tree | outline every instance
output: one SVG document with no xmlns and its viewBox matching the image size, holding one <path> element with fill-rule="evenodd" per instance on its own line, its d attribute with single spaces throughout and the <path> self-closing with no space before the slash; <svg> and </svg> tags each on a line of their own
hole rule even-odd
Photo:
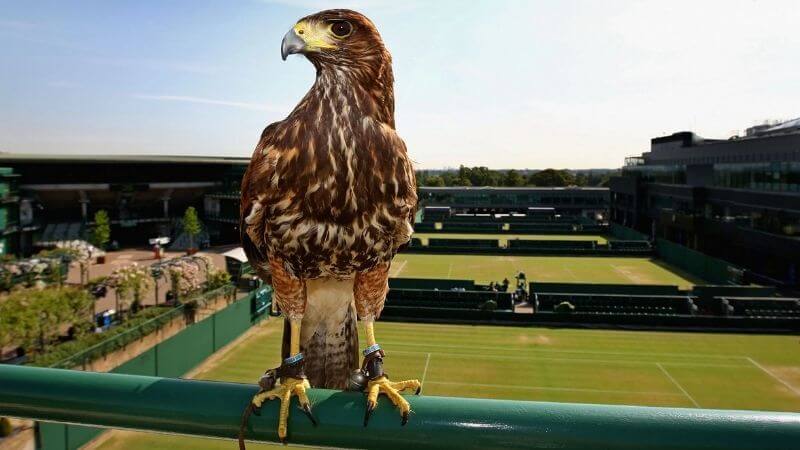
<svg viewBox="0 0 800 450">
<path fill-rule="evenodd" d="M 586 174 L 582 173 L 577 173 L 575 176 L 574 181 L 574 185 L 582 187 L 587 186 L 589 182 L 589 178 Z"/>
<path fill-rule="evenodd" d="M 526 184 L 526 180 L 524 178 L 519 172 L 514 169 L 509 169 L 506 173 L 503 179 L 502 186 L 517 187 L 523 186 Z"/>
<path fill-rule="evenodd" d="M 121 300 L 123 304 L 130 305 L 128 309 L 129 314 L 138 310 L 141 305 L 142 298 L 149 289 L 153 281 L 148 270 L 134 262 L 133 264 L 116 269 L 108 278 L 107 284 L 115 289 L 115 293 L 118 301 Z"/>
<path fill-rule="evenodd" d="M 94 307 L 94 300 L 85 290 L 70 288 L 53 288 L 16 290 L 0 301 L 0 346 L 18 345 L 29 351 L 42 350 L 55 340 L 66 326 L 74 326 L 86 324 L 93 317 Z"/>
<path fill-rule="evenodd" d="M 563 187 L 573 185 L 575 184 L 575 178 L 571 173 L 565 170 L 559 170 L 550 168 L 532 174 L 529 178 L 529 184 L 541 187 Z"/>
<path fill-rule="evenodd" d="M 106 250 L 106 245 L 110 240 L 110 236 L 111 232 L 109 216 L 105 210 L 100 210 L 95 213 L 94 218 L 95 226 L 92 233 L 91 242 L 93 245 L 103 250 Z"/>
<path fill-rule="evenodd" d="M 427 176 L 426 182 L 423 186 L 436 187 L 444 187 L 445 185 L 444 179 L 441 176 L 437 175 Z"/>
<path fill-rule="evenodd" d="M 189 248 L 191 249 L 195 248 L 195 238 L 200 234 L 201 230 L 201 224 L 198 218 L 197 213 L 195 208 L 190 206 L 186 210 L 183 219 L 183 229 L 184 233 L 186 233 L 190 240 Z"/>
</svg>

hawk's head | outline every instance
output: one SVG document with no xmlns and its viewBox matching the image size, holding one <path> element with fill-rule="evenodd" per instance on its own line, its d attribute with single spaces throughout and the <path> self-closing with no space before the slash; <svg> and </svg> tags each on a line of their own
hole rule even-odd
<svg viewBox="0 0 800 450">
<path fill-rule="evenodd" d="M 331 65 L 350 67 L 372 63 L 380 63 L 383 56 L 388 56 L 376 27 L 367 17 L 355 11 L 343 9 L 335 9 L 320 12 L 300 19 L 284 37 L 281 47 L 281 53 L 284 60 L 291 54 L 300 53 L 304 55 L 317 67 Z"/>
</svg>

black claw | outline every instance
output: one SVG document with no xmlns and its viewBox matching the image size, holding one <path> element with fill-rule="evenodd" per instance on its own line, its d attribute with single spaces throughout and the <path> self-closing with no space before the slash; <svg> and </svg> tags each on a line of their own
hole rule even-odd
<svg viewBox="0 0 800 450">
<path fill-rule="evenodd" d="M 251 405 L 252 410 L 252 414 L 256 415 L 257 416 L 261 416 L 261 407 L 256 407 L 255 405 Z"/>
<path fill-rule="evenodd" d="M 302 410 L 315 427 L 319 424 L 313 415 L 311 408 L 309 404 L 303 404 L 301 408 Z"/>
<path fill-rule="evenodd" d="M 421 386 L 419 386 L 415 392 L 415 395 L 419 395 L 421 391 Z"/>
<path fill-rule="evenodd" d="M 401 426 L 405 426 L 407 424 L 408 420 L 409 413 L 407 411 L 402 413 L 401 424 Z"/>
<path fill-rule="evenodd" d="M 367 427 L 368 422 L 371 416 L 371 415 L 375 408 L 374 406 L 368 404 L 367 407 L 365 414 L 364 421 L 364 427 Z"/>
</svg>

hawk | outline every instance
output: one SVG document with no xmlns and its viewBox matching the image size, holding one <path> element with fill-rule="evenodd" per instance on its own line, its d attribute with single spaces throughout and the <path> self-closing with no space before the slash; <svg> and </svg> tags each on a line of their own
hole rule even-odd
<svg viewBox="0 0 800 450">
<path fill-rule="evenodd" d="M 409 243 L 417 201 L 415 175 L 404 143 L 395 131 L 392 60 L 374 24 L 362 14 L 347 9 L 326 10 L 300 19 L 282 40 L 281 53 L 284 60 L 291 54 L 303 54 L 317 70 L 314 85 L 285 120 L 266 126 L 256 147 L 241 186 L 241 241 L 248 258 L 260 277 L 273 285 L 273 297 L 285 316 L 282 363 L 280 368 L 269 370 L 261 380 L 261 391 L 253 398 L 250 409 L 256 411 L 265 400 L 278 399 L 281 403 L 278 430 L 279 439 L 286 440 L 288 407 L 292 395 L 297 395 L 302 408 L 315 424 L 306 392 L 310 386 L 343 390 L 361 372 L 364 376 L 363 390 L 367 392 L 365 426 L 381 392 L 400 409 L 402 425 L 407 422 L 410 406 L 398 392 L 407 389 L 419 391 L 419 380 L 391 382 L 382 370 L 384 352 L 375 340 L 373 324 L 382 311 L 388 288 L 389 267 L 396 252 Z M 367 341 L 363 363 L 359 367 L 357 317 L 363 324 Z"/>
</svg>

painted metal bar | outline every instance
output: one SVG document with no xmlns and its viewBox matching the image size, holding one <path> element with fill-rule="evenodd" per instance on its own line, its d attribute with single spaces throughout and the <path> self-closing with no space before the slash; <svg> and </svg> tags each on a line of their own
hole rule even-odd
<svg viewBox="0 0 800 450">
<path fill-rule="evenodd" d="M 800 448 L 800 414 L 787 413 L 573 404 L 419 396 L 409 396 L 413 413 L 407 426 L 401 428 L 399 416 L 386 399 L 382 399 L 367 428 L 363 428 L 364 398 L 362 394 L 314 389 L 309 394 L 320 424 L 315 429 L 298 408 L 291 408 L 289 443 L 335 447 L 397 449 L 481 448 L 522 449 L 690 449 L 759 450 Z M 0 365 L 0 415 L 59 422 L 223 438 L 236 438 L 242 410 L 258 387 L 252 385 Z M 260 416 L 251 416 L 247 438 L 259 441 L 276 441 L 277 402 L 269 402 Z"/>
</svg>

